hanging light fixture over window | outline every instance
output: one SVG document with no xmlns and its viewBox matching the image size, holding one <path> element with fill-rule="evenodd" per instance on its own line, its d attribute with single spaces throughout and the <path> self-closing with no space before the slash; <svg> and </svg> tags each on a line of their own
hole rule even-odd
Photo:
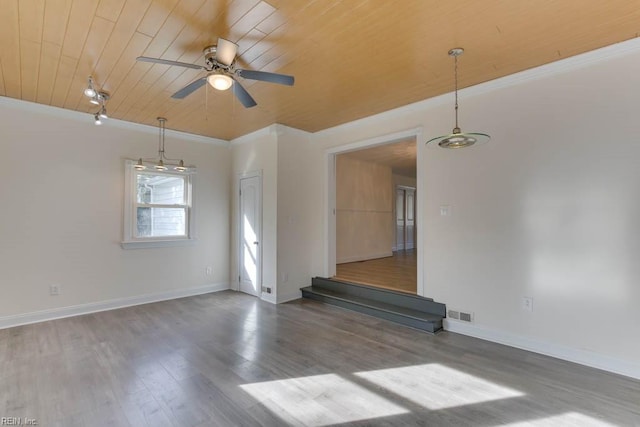
<svg viewBox="0 0 640 427">
<path fill-rule="evenodd" d="M 170 167 L 177 172 L 185 172 L 190 169 L 184 163 L 183 159 L 170 159 L 165 156 L 165 124 L 167 119 L 159 116 L 157 119 L 159 123 L 159 134 L 158 157 L 154 159 L 146 159 L 140 158 L 134 166 L 135 170 L 145 170 L 148 166 L 144 163 L 152 163 L 155 170 L 160 171 L 167 171 Z"/>
<path fill-rule="evenodd" d="M 462 55 L 465 49 L 461 48 L 452 48 L 448 53 L 454 60 L 455 92 L 455 126 L 451 134 L 434 138 L 425 143 L 429 146 L 438 146 L 442 148 L 454 149 L 467 147 L 488 142 L 491 139 L 489 135 L 482 133 L 466 133 L 462 132 L 458 124 L 458 56 Z"/>
</svg>

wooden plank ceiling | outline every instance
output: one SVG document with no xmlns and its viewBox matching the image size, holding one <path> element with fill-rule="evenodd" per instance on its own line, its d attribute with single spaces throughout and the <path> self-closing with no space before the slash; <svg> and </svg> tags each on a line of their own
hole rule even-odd
<svg viewBox="0 0 640 427">
<path fill-rule="evenodd" d="M 96 110 L 81 93 L 90 74 L 113 98 L 106 104 L 111 117 L 155 126 L 159 114 L 168 118 L 167 128 L 225 139 L 235 138 L 276 122 L 308 131 L 316 131 L 451 91 L 453 76 L 449 48 L 462 45 L 466 51 L 460 62 L 460 83 L 462 88 L 638 36 L 640 29 L 640 0 L 396 0 L 3 0 L 0 9 L 0 95 L 80 111 Z M 215 43 L 219 36 L 239 43 L 240 67 L 295 75 L 295 87 L 245 80 L 244 85 L 259 105 L 246 110 L 229 91 L 220 92 L 206 86 L 181 101 L 170 98 L 173 93 L 204 73 L 194 70 L 135 61 L 139 55 L 203 64 L 202 48 Z"/>
</svg>

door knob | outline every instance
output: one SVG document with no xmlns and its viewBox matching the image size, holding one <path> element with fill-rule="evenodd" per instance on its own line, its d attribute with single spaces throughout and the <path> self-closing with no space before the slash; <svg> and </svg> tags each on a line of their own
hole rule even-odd
<svg viewBox="0 0 640 427">
<path fill-rule="evenodd" d="M 260 243 L 258 241 L 254 241 L 253 243 L 254 245 L 258 245 Z"/>
</svg>

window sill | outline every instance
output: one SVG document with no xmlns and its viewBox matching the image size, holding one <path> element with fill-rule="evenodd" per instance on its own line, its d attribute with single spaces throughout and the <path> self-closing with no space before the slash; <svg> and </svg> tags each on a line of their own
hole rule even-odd
<svg viewBox="0 0 640 427">
<path fill-rule="evenodd" d="M 197 240 L 195 239 L 177 239 L 175 240 L 159 240 L 137 241 L 125 241 L 121 242 L 121 247 L 124 249 L 137 249 L 152 248 L 167 247 L 188 246 L 192 246 L 196 244 Z"/>
</svg>

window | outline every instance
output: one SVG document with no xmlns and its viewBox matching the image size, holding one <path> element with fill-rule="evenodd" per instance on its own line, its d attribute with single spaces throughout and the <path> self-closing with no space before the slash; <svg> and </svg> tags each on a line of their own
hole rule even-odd
<svg viewBox="0 0 640 427">
<path fill-rule="evenodd" d="M 126 186 L 125 197 L 124 238 L 122 244 L 123 248 L 150 247 L 182 244 L 192 241 L 192 225 L 193 221 L 192 194 L 193 190 L 192 179 L 192 174 L 164 171 L 158 171 L 153 169 L 137 170 L 133 167 L 134 162 L 126 161 Z"/>
</svg>

